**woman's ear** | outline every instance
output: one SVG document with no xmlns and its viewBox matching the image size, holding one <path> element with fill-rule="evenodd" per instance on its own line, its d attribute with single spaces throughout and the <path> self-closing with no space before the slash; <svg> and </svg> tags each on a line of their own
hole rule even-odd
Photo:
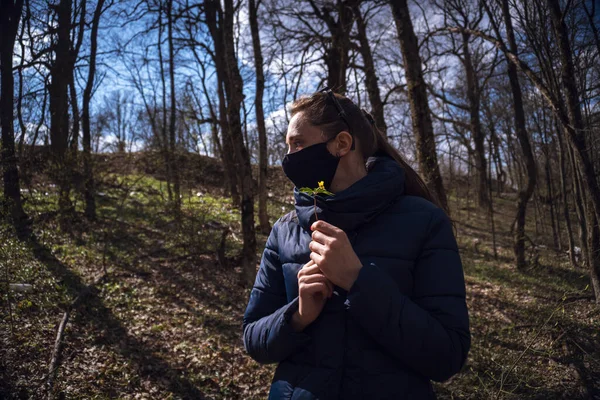
<svg viewBox="0 0 600 400">
<path fill-rule="evenodd" d="M 346 131 L 341 131 L 337 136 L 335 143 L 335 154 L 341 157 L 345 156 L 351 150 L 353 141 L 354 139 L 350 133 Z"/>
</svg>

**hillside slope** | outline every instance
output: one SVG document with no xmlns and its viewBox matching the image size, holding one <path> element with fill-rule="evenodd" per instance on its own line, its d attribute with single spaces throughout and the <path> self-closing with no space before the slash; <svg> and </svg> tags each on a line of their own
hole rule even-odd
<svg viewBox="0 0 600 400">
<path fill-rule="evenodd" d="M 184 176 L 183 206 L 184 216 L 178 224 L 166 210 L 166 186 L 154 169 L 141 168 L 139 157 L 124 156 L 118 163 L 112 158 L 99 165 L 98 222 L 88 222 L 83 218 L 81 198 L 75 196 L 76 215 L 58 225 L 56 188 L 42 175 L 34 176 L 24 191 L 26 211 L 34 218 L 34 240 L 20 243 L 5 225 L 0 228 L 0 276 L 12 283 L 31 283 L 31 292 L 9 292 L 3 281 L 0 336 L 0 398 L 44 398 L 58 325 L 77 296 L 85 292 L 85 298 L 73 307 L 63 338 L 62 358 L 54 382 L 54 393 L 69 398 L 101 399 L 108 398 L 140 399 L 173 398 L 242 399 L 265 399 L 274 366 L 261 366 L 245 355 L 241 339 L 241 321 L 249 293 L 237 285 L 236 256 L 241 247 L 239 213 L 223 195 L 219 165 L 185 162 L 189 172 Z M 535 261 L 525 273 L 514 270 L 509 229 L 516 208 L 511 198 L 494 198 L 497 254 L 494 259 L 489 216 L 474 209 L 465 187 L 450 188 L 450 204 L 465 270 L 473 337 L 472 349 L 465 370 L 448 382 L 435 386 L 440 399 L 582 399 L 600 395 L 600 310 L 594 305 L 586 271 L 573 271 L 564 253 L 552 250 L 550 227 L 530 221 L 528 234 L 538 246 L 530 251 Z M 277 168 L 271 173 L 269 213 L 272 221 L 292 208 L 290 186 Z M 231 229 L 223 244 L 224 230 Z"/>
</svg>

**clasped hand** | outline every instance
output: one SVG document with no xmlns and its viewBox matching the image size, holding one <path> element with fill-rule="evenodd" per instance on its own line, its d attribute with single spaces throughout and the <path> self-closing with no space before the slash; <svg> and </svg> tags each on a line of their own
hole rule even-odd
<svg viewBox="0 0 600 400">
<path fill-rule="evenodd" d="M 311 260 L 298 272 L 299 300 L 299 308 L 292 317 L 292 326 L 297 331 L 301 331 L 318 317 L 322 310 L 327 299 L 333 295 L 333 284 L 349 291 L 357 278 L 362 265 L 351 245 L 346 234 L 340 229 L 324 221 L 317 221 L 311 226 L 312 232 L 312 240 L 309 245 Z"/>
<path fill-rule="evenodd" d="M 317 221 L 311 226 L 312 234 L 312 240 L 309 244 L 311 260 L 298 272 L 299 300 L 299 308 L 292 318 L 292 326 L 297 331 L 301 331 L 316 319 L 321 312 L 327 299 L 333 295 L 333 284 L 346 290 L 350 289 L 356 280 L 362 265 L 358 257 L 354 251 L 344 231 L 324 221 Z"/>
<path fill-rule="evenodd" d="M 324 276 L 332 283 L 348 291 L 352 286 L 357 278 L 362 265 L 358 257 L 354 251 L 345 232 L 337 227 L 321 220 L 312 223 L 312 241 L 308 244 L 311 251 L 310 258 L 317 265 Z"/>
</svg>

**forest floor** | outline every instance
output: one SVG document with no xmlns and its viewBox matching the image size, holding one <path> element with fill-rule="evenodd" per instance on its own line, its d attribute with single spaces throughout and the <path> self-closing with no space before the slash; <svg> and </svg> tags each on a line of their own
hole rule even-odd
<svg viewBox="0 0 600 400">
<path fill-rule="evenodd" d="M 134 162 L 122 161 L 120 166 L 99 171 L 97 222 L 84 219 L 82 199 L 74 196 L 75 212 L 67 219 L 57 216 L 57 189 L 42 174 L 34 175 L 23 187 L 26 210 L 33 220 L 33 235 L 29 241 L 19 241 L 4 224 L 0 228 L 0 399 L 42 399 L 48 396 L 47 381 L 57 330 L 64 314 L 79 294 L 86 293 L 71 311 L 62 340 L 62 355 L 53 386 L 55 398 L 78 399 L 265 399 L 275 366 L 259 365 L 245 354 L 241 338 L 241 321 L 250 290 L 239 287 L 236 258 L 241 246 L 239 214 L 221 188 L 205 183 L 184 183 L 181 221 L 166 212 L 167 186 L 157 177 L 139 171 Z M 547 208 L 529 208 L 528 234 L 537 247 L 529 246 L 530 266 L 526 271 L 517 271 L 512 260 L 510 227 L 515 211 L 514 193 L 494 197 L 497 258 L 493 254 L 493 239 L 489 215 L 476 210 L 466 187 L 451 188 L 450 202 L 465 271 L 473 344 L 464 370 L 449 381 L 434 386 L 440 399 L 600 399 L 600 309 L 594 302 L 586 271 L 572 269 L 565 252 L 554 250 Z M 278 171 L 272 171 L 269 210 L 272 222 L 292 208 L 291 188 Z M 7 291 L 7 282 L 32 284 L 29 292 Z M 225 228 L 231 231 L 226 237 L 224 257 L 217 256 Z M 259 235 L 259 253 L 267 237 Z"/>
</svg>

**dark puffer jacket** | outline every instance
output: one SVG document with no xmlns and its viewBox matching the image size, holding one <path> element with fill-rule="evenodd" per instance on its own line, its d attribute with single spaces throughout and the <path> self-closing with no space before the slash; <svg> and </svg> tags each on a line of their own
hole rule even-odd
<svg viewBox="0 0 600 400">
<path fill-rule="evenodd" d="M 403 194 L 405 172 L 395 161 L 386 157 L 372 158 L 367 176 L 333 197 L 318 200 L 318 217 L 345 231 L 363 266 L 355 283 L 348 292 L 336 286 L 332 297 L 328 299 L 320 316 L 302 332 L 294 332 L 289 321 L 298 307 L 298 271 L 309 259 L 310 226 L 314 218 L 313 197 L 295 191 L 296 211 L 281 218 L 275 225 L 268 240 L 243 321 L 245 347 L 250 356 L 260 363 L 279 363 L 272 382 L 269 399 L 344 399 L 435 399 L 430 380 L 444 381 L 461 370 L 470 348 L 470 337 L 463 271 L 451 223 L 443 211 L 424 199 Z"/>
</svg>

